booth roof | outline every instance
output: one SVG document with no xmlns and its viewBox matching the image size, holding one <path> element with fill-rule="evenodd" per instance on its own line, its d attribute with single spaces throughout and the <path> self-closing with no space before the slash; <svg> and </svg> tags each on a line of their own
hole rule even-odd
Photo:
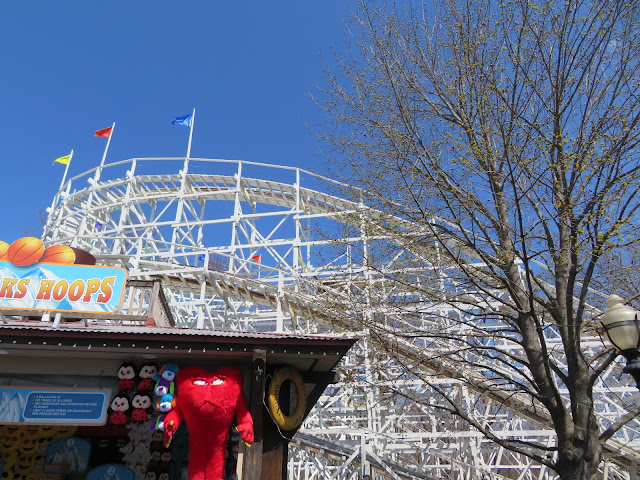
<svg viewBox="0 0 640 480">
<path fill-rule="evenodd" d="M 254 341 L 274 343 L 319 344 L 340 346 L 351 345 L 357 341 L 356 335 L 352 333 L 346 333 L 342 335 L 304 334 L 269 332 L 236 331 L 228 330 L 184 328 L 172 327 L 138 326 L 128 325 L 105 325 L 101 326 L 93 325 L 88 326 L 39 324 L 35 322 L 12 323 L 0 325 L 1 336 L 12 335 L 59 336 L 80 335 L 88 337 L 137 337 L 145 339 L 153 339 L 159 336 L 180 338 L 185 336 L 196 337 L 200 339 L 214 342 L 222 340 L 227 342 L 230 338 L 247 340 L 254 344 Z"/>
<path fill-rule="evenodd" d="M 332 369 L 358 339 L 351 334 L 342 336 L 310 335 L 264 332 L 246 332 L 222 330 L 118 325 L 84 326 L 61 324 L 55 327 L 51 324 L 35 322 L 12 322 L 7 324 L 0 324 L 0 368 L 8 361 L 12 364 L 18 357 L 64 358 L 77 364 L 91 359 L 132 360 L 152 359 L 156 362 L 189 361 L 205 361 L 246 362 L 259 350 L 264 351 L 270 364 L 292 364 L 303 370 L 327 371 Z"/>
</svg>

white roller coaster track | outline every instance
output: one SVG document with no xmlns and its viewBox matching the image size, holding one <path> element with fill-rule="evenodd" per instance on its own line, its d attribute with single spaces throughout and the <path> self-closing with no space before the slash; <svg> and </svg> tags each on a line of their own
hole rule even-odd
<svg viewBox="0 0 640 480">
<path fill-rule="evenodd" d="M 428 406 L 433 393 L 416 379 L 401 377 L 398 366 L 375 347 L 367 332 L 348 320 L 328 323 L 316 296 L 333 295 L 335 302 L 346 301 L 345 292 L 354 285 L 376 285 L 378 295 L 398 295 L 379 286 L 379 272 L 364 267 L 350 249 L 364 249 L 375 240 L 362 234 L 341 239 L 338 226 L 347 214 L 364 212 L 359 205 L 326 193 L 332 181 L 301 169 L 241 161 L 175 158 L 137 158 L 105 165 L 71 178 L 54 197 L 43 233 L 45 244 L 68 243 L 95 252 L 101 263 L 124 266 L 132 279 L 161 278 L 167 299 L 179 327 L 310 333 L 357 334 L 363 338 L 341 365 L 343 382 L 329 389 L 290 446 L 289 474 L 291 479 L 420 478 L 504 478 L 541 479 L 554 478 L 551 471 L 484 440 L 478 432 Z M 455 365 L 433 361 L 418 341 L 401 340 L 399 350 L 435 382 L 455 392 L 477 419 L 491 423 L 496 435 L 551 446 L 555 440 L 547 415 L 527 399 L 495 391 L 481 397 L 473 386 L 482 386 L 483 376 L 466 371 L 470 384 L 459 383 Z M 608 442 L 603 471 L 607 478 L 634 478 L 640 459 L 640 423 L 633 420 Z M 611 422 L 638 400 L 637 390 L 618 374 L 619 368 L 610 368 L 596 387 L 601 422 Z M 456 310 L 449 313 L 462 316 L 462 310 L 426 302 L 420 305 L 420 319 L 425 324 L 439 321 L 430 311 Z M 584 338 L 585 349 L 595 352 L 602 347 L 600 338 Z M 448 286 L 447 294 L 462 297 L 476 292 L 454 291 Z M 397 322 L 407 323 L 400 315 L 379 311 Z M 401 390 L 402 397 L 390 395 L 390 389 Z M 549 331 L 551 349 L 558 339 Z"/>
</svg>

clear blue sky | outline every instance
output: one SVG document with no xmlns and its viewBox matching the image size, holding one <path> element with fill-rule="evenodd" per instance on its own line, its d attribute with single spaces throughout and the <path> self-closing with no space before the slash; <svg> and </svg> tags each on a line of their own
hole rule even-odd
<svg viewBox="0 0 640 480">
<path fill-rule="evenodd" d="M 234 2 L 218 0 L 147 0 L 100 2 L 82 0 L 46 1 L 0 0 L 0 50 L 3 70 L 0 76 L 0 143 L 2 159 L 3 200 L 0 212 L 0 239 L 9 243 L 25 235 L 41 236 L 41 218 L 59 186 L 65 167 L 51 162 L 75 149 L 68 175 L 72 176 L 99 165 L 107 139 L 93 137 L 95 131 L 117 122 L 106 162 L 138 157 L 185 156 L 189 129 L 171 125 L 172 118 L 197 110 L 191 156 L 195 157 L 239 159 L 322 169 L 315 142 L 305 124 L 320 122 L 320 114 L 306 94 L 316 84 L 323 84 L 321 54 L 329 60 L 331 46 L 341 45 L 350 10 L 345 0 L 291 0 Z"/>
</svg>

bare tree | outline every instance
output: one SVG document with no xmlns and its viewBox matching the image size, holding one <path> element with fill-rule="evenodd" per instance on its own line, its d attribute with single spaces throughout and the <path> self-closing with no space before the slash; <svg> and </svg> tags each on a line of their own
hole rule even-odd
<svg viewBox="0 0 640 480">
<path fill-rule="evenodd" d="M 614 250 L 603 256 L 592 281 L 592 284 L 596 290 L 613 292 L 626 299 L 627 302 L 636 309 L 640 309 L 640 244 L 634 244 L 623 250 Z"/>
<path fill-rule="evenodd" d="M 332 176 L 356 187 L 342 192 L 373 210 L 356 212 L 348 223 L 356 235 L 377 240 L 361 253 L 362 261 L 377 272 L 373 287 L 350 285 L 350 307 L 327 306 L 336 319 L 347 311 L 372 329 L 386 351 L 414 358 L 404 364 L 412 374 L 421 375 L 417 365 L 426 361 L 491 394 L 528 397 L 535 414 L 549 418 L 557 435 L 557 444 L 549 447 L 499 438 L 488 425 L 477 422 L 447 391 L 440 392 L 447 400 L 446 409 L 460 416 L 490 439 L 555 470 L 562 479 L 594 478 L 602 457 L 603 445 L 636 411 L 605 428 L 595 419 L 593 385 L 617 356 L 611 350 L 588 356 L 580 342 L 604 300 L 592 294 L 594 282 L 603 282 L 604 260 L 622 259 L 637 243 L 639 168 L 640 54 L 637 2 L 610 0 L 433 0 L 421 5 L 377 5 L 361 2 L 348 29 L 346 50 L 336 50 L 336 67 L 326 71 L 329 86 L 313 96 L 328 117 L 320 134 Z M 412 317 L 424 316 L 425 298 L 464 309 L 465 317 L 445 318 L 458 328 L 408 328 Z M 435 353 L 430 355 L 411 349 L 417 337 Z M 559 339 L 552 353 L 548 344 L 549 331 Z M 458 292 L 473 292 L 462 299 Z"/>
</svg>

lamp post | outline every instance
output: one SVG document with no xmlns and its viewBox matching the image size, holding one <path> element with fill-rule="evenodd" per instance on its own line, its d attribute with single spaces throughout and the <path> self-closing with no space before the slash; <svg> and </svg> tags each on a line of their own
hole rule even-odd
<svg viewBox="0 0 640 480">
<path fill-rule="evenodd" d="M 604 328 L 607 337 L 609 341 L 627 360 L 627 364 L 623 372 L 631 374 L 636 382 L 636 386 L 640 389 L 640 313 L 625 304 L 622 298 L 617 295 L 612 295 L 605 301 L 609 307 L 602 316 L 600 321 Z"/>
</svg>

